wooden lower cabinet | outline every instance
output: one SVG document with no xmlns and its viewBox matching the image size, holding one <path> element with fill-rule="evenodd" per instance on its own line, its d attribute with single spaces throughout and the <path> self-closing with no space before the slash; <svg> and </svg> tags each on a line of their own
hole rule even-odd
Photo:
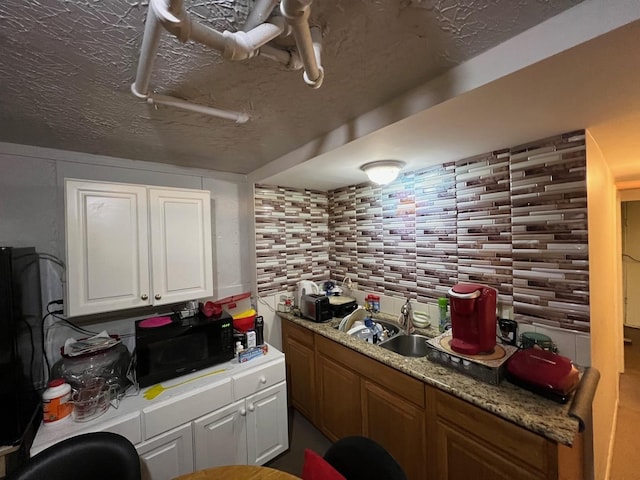
<svg viewBox="0 0 640 480">
<path fill-rule="evenodd" d="M 371 438 L 384 447 L 399 462 L 410 480 L 423 480 L 426 476 L 426 437 L 424 399 L 424 383 L 337 343 L 320 336 L 316 336 L 316 371 L 318 402 L 316 427 L 333 441 L 346 436 L 361 435 Z"/>
<path fill-rule="evenodd" d="M 362 420 L 360 378 L 357 373 L 326 356 L 322 352 L 318 352 L 317 357 L 318 399 L 318 408 L 317 427 L 332 441 L 348 436 L 362 434 Z"/>
<path fill-rule="evenodd" d="M 465 480 L 470 478 L 482 480 L 505 479 L 520 479 L 524 480 L 545 479 L 578 480 L 584 477 L 582 466 L 582 436 L 578 434 L 573 448 L 563 446 L 468 403 L 456 397 L 431 387 L 427 386 L 427 400 L 430 410 L 428 417 L 428 429 L 432 433 L 429 440 L 434 445 L 432 460 L 436 467 L 433 478 L 440 480 Z"/>
<path fill-rule="evenodd" d="M 288 392 L 289 405 L 293 407 L 313 423 L 315 422 L 316 400 L 314 333 L 304 328 L 287 321 L 282 321 L 283 346 L 286 362 L 286 369 Z"/>
<path fill-rule="evenodd" d="M 363 434 L 384 446 L 403 467 L 409 479 L 421 479 L 428 478 L 426 470 L 427 464 L 426 456 L 427 452 L 425 413 L 423 408 L 419 407 L 400 396 L 368 380 L 362 380 L 361 385 L 362 394 Z"/>
</svg>

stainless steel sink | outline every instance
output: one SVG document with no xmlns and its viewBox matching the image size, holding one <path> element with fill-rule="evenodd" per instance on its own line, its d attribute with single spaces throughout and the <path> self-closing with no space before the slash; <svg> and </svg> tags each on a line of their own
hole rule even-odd
<svg viewBox="0 0 640 480">
<path fill-rule="evenodd" d="M 427 355 L 429 350 L 426 343 L 429 338 L 425 336 L 416 334 L 408 335 L 403 334 L 394 336 L 387 340 L 378 344 L 381 347 L 404 356 L 413 357 L 422 357 Z"/>
</svg>

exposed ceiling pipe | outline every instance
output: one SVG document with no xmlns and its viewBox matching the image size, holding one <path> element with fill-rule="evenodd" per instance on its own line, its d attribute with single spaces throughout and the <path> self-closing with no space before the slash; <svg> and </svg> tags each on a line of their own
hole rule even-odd
<svg viewBox="0 0 640 480">
<path fill-rule="evenodd" d="M 221 110 L 210 107 L 196 105 L 174 97 L 162 95 L 151 95 L 149 91 L 150 80 L 155 56 L 157 52 L 162 26 L 183 42 L 190 40 L 207 45 L 221 52 L 224 58 L 232 60 L 244 60 L 259 54 L 279 62 L 289 69 L 296 70 L 304 67 L 303 81 L 314 88 L 318 88 L 322 82 L 324 73 L 320 64 L 322 32 L 317 26 L 311 29 L 308 22 L 311 0 L 282 0 L 281 11 L 284 18 L 275 16 L 265 23 L 269 13 L 278 4 L 279 0 L 258 0 L 247 21 L 244 31 L 233 32 L 225 31 L 221 32 L 192 20 L 181 0 L 150 0 L 141 50 L 135 82 L 131 86 L 132 93 L 139 98 L 145 99 L 151 104 L 161 104 L 205 114 L 234 120 L 238 123 L 245 123 L 250 117 L 244 113 Z M 279 36 L 289 35 L 292 31 L 296 42 L 297 51 L 282 50 L 267 44 Z"/>
<path fill-rule="evenodd" d="M 260 55 L 280 63 L 288 70 L 300 70 L 304 66 L 297 51 L 284 50 L 268 45 L 264 45 L 259 50 L 259 55 Z"/>
<path fill-rule="evenodd" d="M 152 8 L 148 8 L 145 28 L 137 70 L 135 82 L 131 86 L 132 93 L 139 98 L 146 98 L 148 93 L 152 69 L 156 53 L 158 48 L 161 31 L 161 26 L 155 17 L 155 14 Z"/>
<path fill-rule="evenodd" d="M 266 21 L 273 10 L 279 2 L 279 0 L 256 0 L 253 8 L 249 14 L 242 30 L 246 32 L 252 29 L 258 25 Z"/>
<path fill-rule="evenodd" d="M 225 110 L 194 104 L 178 98 L 170 96 L 157 94 L 151 94 L 146 98 L 148 104 L 155 105 L 162 105 L 169 106 L 207 115 L 232 120 L 239 124 L 247 122 L 250 118 L 248 114 L 240 112 Z"/>
<path fill-rule="evenodd" d="M 323 69 L 320 65 L 320 60 L 316 56 L 316 52 L 314 48 L 308 20 L 310 15 L 310 6 L 313 0 L 282 0 L 280 7 L 281 12 L 287 22 L 292 28 L 297 47 L 304 65 L 304 71 L 303 78 L 306 83 L 313 88 L 319 88 L 322 83 L 324 75 Z"/>
</svg>

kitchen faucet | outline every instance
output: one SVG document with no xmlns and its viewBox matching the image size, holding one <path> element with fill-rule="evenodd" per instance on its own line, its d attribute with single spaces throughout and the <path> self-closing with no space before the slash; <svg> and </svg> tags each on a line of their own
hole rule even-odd
<svg viewBox="0 0 640 480">
<path fill-rule="evenodd" d="M 416 332 L 413 324 L 413 320 L 412 307 L 408 298 L 405 303 L 401 308 L 400 325 L 405 328 L 405 332 L 408 336 Z"/>
</svg>

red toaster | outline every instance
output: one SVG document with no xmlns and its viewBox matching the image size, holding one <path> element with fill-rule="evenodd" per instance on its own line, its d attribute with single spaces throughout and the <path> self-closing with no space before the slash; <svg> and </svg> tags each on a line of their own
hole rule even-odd
<svg viewBox="0 0 640 480">
<path fill-rule="evenodd" d="M 520 349 L 512 355 L 508 361 L 506 378 L 512 383 L 558 402 L 565 403 L 579 383 L 579 372 L 570 359 L 555 353 L 537 348 Z"/>
</svg>

